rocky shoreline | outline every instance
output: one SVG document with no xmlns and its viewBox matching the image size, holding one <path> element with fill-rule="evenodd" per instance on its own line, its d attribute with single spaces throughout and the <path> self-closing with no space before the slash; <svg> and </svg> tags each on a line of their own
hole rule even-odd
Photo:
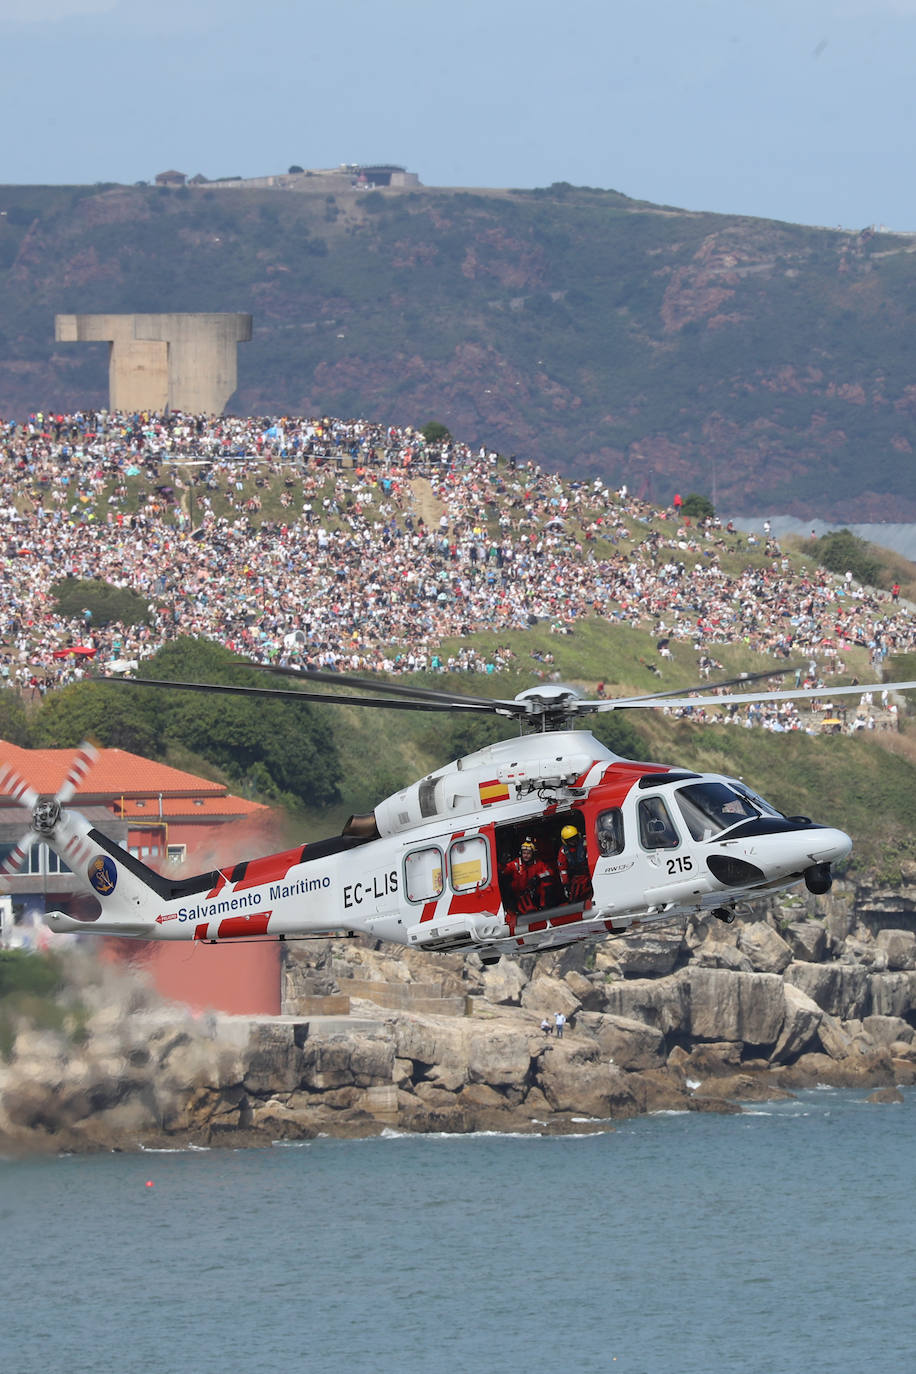
<svg viewBox="0 0 916 1374">
<path fill-rule="evenodd" d="M 732 926 L 711 922 L 482 966 L 476 956 L 432 956 L 356 941 L 314 941 L 288 946 L 284 971 L 284 1015 L 276 1018 L 191 1014 L 187 1008 L 161 1001 L 143 976 L 78 949 L 67 955 L 73 975 L 57 1029 L 41 1029 L 21 1018 L 0 1069 L 0 1149 L 6 1154 L 212 1145 L 246 1147 L 320 1136 L 367 1136 L 385 1131 L 563 1133 L 613 1129 L 615 1120 L 656 1111 L 740 1112 L 744 1103 L 777 1099 L 820 1084 L 861 1089 L 873 1101 L 900 1101 L 900 1088 L 916 1084 L 916 872 L 900 890 L 838 884 L 829 896 L 772 899 Z M 568 1019 L 562 1039 L 541 1029 L 559 1011 Z"/>
</svg>

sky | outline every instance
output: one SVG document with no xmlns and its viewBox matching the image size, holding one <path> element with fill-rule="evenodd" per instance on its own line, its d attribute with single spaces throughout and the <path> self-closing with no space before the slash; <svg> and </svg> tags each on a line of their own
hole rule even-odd
<svg viewBox="0 0 916 1374">
<path fill-rule="evenodd" d="M 661 204 L 817 225 L 916 231 L 916 0 L 476 0 L 54 0 L 1 0 L 0 185 L 149 181 L 166 168 L 213 178 L 382 161 L 404 165 L 429 187 L 539 187 L 559 181 L 604 188 Z"/>
</svg>

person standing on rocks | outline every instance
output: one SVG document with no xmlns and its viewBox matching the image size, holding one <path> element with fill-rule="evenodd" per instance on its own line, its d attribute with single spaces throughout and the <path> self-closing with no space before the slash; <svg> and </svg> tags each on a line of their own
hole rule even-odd
<svg viewBox="0 0 916 1374">
<path fill-rule="evenodd" d="M 559 1039 L 563 1038 L 563 1034 L 566 1023 L 566 1015 L 561 1011 L 557 1011 L 554 1018 L 557 1038 Z"/>
</svg>

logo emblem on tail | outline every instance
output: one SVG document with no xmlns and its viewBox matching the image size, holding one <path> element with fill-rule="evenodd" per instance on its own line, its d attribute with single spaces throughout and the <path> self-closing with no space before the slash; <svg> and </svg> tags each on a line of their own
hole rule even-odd
<svg viewBox="0 0 916 1374">
<path fill-rule="evenodd" d="M 117 870 L 113 861 L 108 856 L 97 856 L 89 865 L 87 871 L 88 880 L 95 891 L 102 895 L 110 895 L 115 889 L 117 882 Z"/>
</svg>

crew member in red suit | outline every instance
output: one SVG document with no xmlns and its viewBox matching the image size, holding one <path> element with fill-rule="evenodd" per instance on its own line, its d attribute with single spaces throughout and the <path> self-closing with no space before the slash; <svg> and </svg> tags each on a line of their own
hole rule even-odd
<svg viewBox="0 0 916 1374">
<path fill-rule="evenodd" d="M 580 901 L 591 895 L 592 890 L 584 838 L 575 826 L 570 824 L 563 827 L 561 831 L 561 843 L 557 856 L 557 865 L 560 879 L 566 900 L 571 902 Z"/>
<path fill-rule="evenodd" d="M 521 843 L 519 856 L 506 864 L 501 872 L 505 904 L 518 913 L 528 913 L 540 910 L 548 905 L 557 876 L 550 866 L 537 857 L 536 845 L 531 838 L 526 837 Z"/>
</svg>

